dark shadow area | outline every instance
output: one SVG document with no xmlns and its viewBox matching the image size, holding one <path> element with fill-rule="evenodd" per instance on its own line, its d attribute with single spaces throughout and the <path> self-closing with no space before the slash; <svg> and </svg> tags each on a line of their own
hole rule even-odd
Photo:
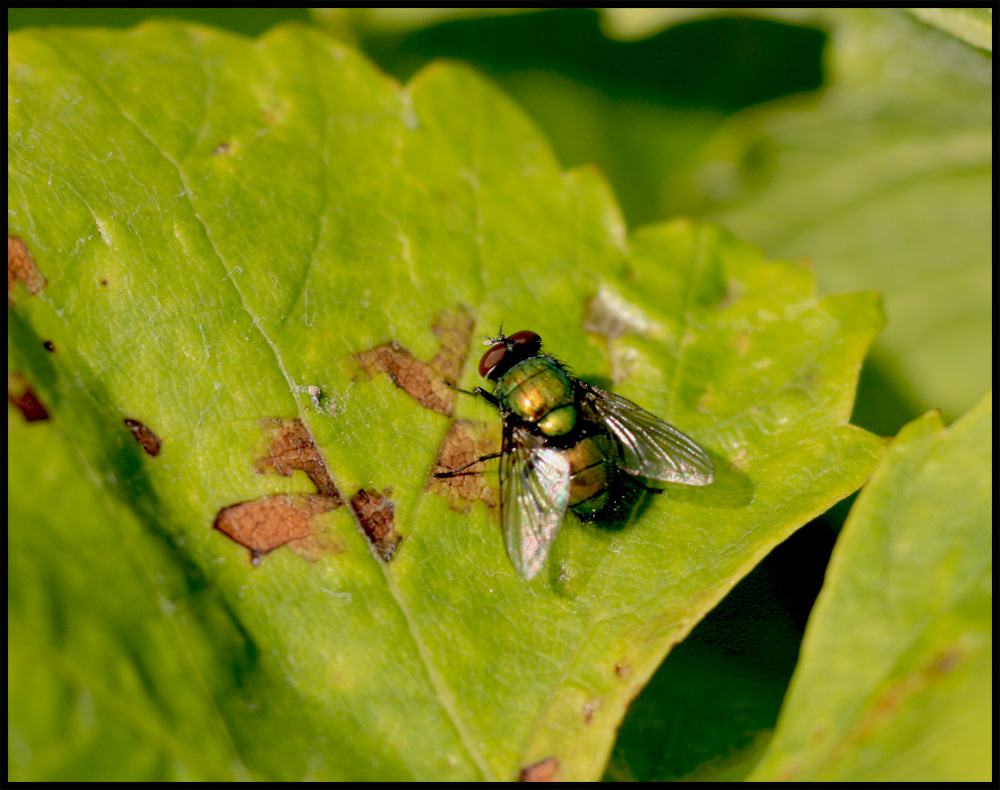
<svg viewBox="0 0 1000 790">
<path fill-rule="evenodd" d="M 884 437 L 894 436 L 905 424 L 918 417 L 922 413 L 919 407 L 907 396 L 904 388 L 890 370 L 887 362 L 877 351 L 871 353 L 866 359 L 861 371 L 854 407 L 851 418 L 851 423 Z"/>
<path fill-rule="evenodd" d="M 765 744 L 774 726 L 796 663 L 806 623 L 820 590 L 835 541 L 856 495 L 852 495 L 781 543 L 717 605 L 671 653 L 629 709 L 622 726 L 609 770 L 615 779 L 627 774 L 640 782 L 698 778 L 697 771 L 707 769 L 709 778 L 729 761 L 744 761 Z"/>
<path fill-rule="evenodd" d="M 376 36 L 363 41 L 364 50 L 383 68 L 404 81 L 436 57 L 452 57 L 472 64 L 493 77 L 530 69 L 556 71 L 617 95 L 643 95 L 673 106 L 707 108 L 729 112 L 786 95 L 814 90 L 822 84 L 822 52 L 826 37 L 822 30 L 743 16 L 720 16 L 683 23 L 645 39 L 625 42 L 608 38 L 600 28 L 598 11 L 588 9 L 569 9 L 489 18 L 448 21 L 408 35 Z"/>
<path fill-rule="evenodd" d="M 663 494 L 662 490 L 648 487 L 641 481 L 619 470 L 613 470 L 607 489 L 608 495 L 607 503 L 599 510 L 593 513 L 574 512 L 580 521 L 603 530 L 620 531 L 631 525 L 639 519 L 658 495 Z"/>
</svg>

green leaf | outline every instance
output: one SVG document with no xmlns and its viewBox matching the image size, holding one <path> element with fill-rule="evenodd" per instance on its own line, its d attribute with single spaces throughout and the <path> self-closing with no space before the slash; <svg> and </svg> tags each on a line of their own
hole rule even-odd
<svg viewBox="0 0 1000 790">
<path fill-rule="evenodd" d="M 349 48 L 298 27 L 279 28 L 258 40 L 177 24 L 149 24 L 124 33 L 48 30 L 9 38 L 9 235 L 24 241 L 9 319 L 9 359 L 51 416 L 43 446 L 54 442 L 69 491 L 91 487 L 78 523 L 31 483 L 46 467 L 46 455 L 11 441 L 9 521 L 36 535 L 21 551 L 31 608 L 12 599 L 10 619 L 28 636 L 10 645 L 21 666 L 21 640 L 58 667 L 88 649 L 59 630 L 67 617 L 107 637 L 78 673 L 49 676 L 53 702 L 29 725 L 13 712 L 9 726 L 21 779 L 62 776 L 37 754 L 59 751 L 67 719 L 100 745 L 116 743 L 114 712 L 84 720 L 72 703 L 94 684 L 119 692 L 118 667 L 164 666 L 142 674 L 151 700 L 169 696 L 178 682 L 213 747 L 197 760 L 162 763 L 184 746 L 152 740 L 131 769 L 104 747 L 76 777 L 106 778 L 118 771 L 152 778 L 367 779 L 514 779 L 523 771 L 574 780 L 600 777 L 625 708 L 674 644 L 778 542 L 862 484 L 882 452 L 882 440 L 847 424 L 862 357 L 883 319 L 872 294 L 817 298 L 808 269 L 773 261 L 711 226 L 681 222 L 642 230 L 629 240 L 605 183 L 592 169 L 562 173 L 537 130 L 487 82 L 464 68 L 438 63 L 401 88 Z M 705 490 L 672 488 L 619 530 L 567 520 L 546 572 L 525 585 L 504 555 L 489 474 L 455 490 L 430 475 L 453 452 L 496 447 L 497 414 L 447 385 L 477 386 L 475 337 L 496 331 L 502 320 L 509 330 L 532 328 L 584 378 L 601 381 L 679 426 L 713 455 L 719 479 Z M 80 567 L 81 582 L 49 597 L 36 589 L 66 561 L 46 552 L 48 531 L 83 544 L 115 541 L 120 547 Z M 129 735 L 176 731 L 175 714 L 149 704 Z M 120 574 L 124 599 L 90 604 L 87 589 L 104 595 Z M 140 618 L 153 637 L 115 638 L 132 618 Z M 141 600 L 169 601 L 161 613 L 140 611 Z M 11 699 L 27 695 L 11 680 Z M 32 683 L 45 686 L 41 662 Z"/>
<path fill-rule="evenodd" d="M 8 780 L 76 781 L 97 777 L 112 781 L 147 779 L 226 780 L 250 778 L 228 733 L 226 701 L 232 695 L 234 678 L 253 662 L 253 650 L 221 599 L 154 528 L 95 479 L 97 469 L 84 465 L 59 433 L 67 414 L 60 409 L 51 420 L 25 423 L 18 412 L 8 424 Z M 135 455 L 134 442 L 122 436 L 121 456 Z"/>
<path fill-rule="evenodd" d="M 992 50 L 992 8 L 911 8 L 907 10 L 919 19 L 970 43 L 982 49 Z"/>
<path fill-rule="evenodd" d="M 992 781 L 992 688 L 992 392 L 947 431 L 933 412 L 912 423 L 901 431 L 871 481 L 858 498 L 834 552 L 824 588 L 812 613 L 798 666 L 773 742 L 751 778 L 763 780 L 906 781 Z"/>
<path fill-rule="evenodd" d="M 876 287 L 885 297 L 889 328 L 878 340 L 872 360 L 876 378 L 888 383 L 913 416 L 933 407 L 952 418 L 968 410 L 992 380 L 992 58 L 896 10 L 856 9 L 834 14 L 829 58 L 830 84 L 822 96 L 781 102 L 736 115 L 705 155 L 699 172 L 704 193 L 715 205 L 703 213 L 775 255 L 813 259 L 820 287 L 830 293 Z M 888 435 L 902 423 L 885 424 L 885 404 L 867 403 L 864 423 Z"/>
</svg>

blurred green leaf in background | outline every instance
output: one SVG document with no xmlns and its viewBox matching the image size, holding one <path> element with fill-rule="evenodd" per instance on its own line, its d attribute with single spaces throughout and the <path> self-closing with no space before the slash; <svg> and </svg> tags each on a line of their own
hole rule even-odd
<svg viewBox="0 0 1000 790">
<path fill-rule="evenodd" d="M 415 779 L 986 779 L 991 778 L 991 396 L 991 215 L 991 18 L 971 9 L 911 16 L 899 11 L 788 11 L 774 16 L 658 11 L 435 15 L 368 9 L 313 12 L 317 29 L 275 22 L 307 18 L 303 9 L 240 13 L 178 9 L 163 14 L 217 26 L 140 21 L 138 14 L 8 12 L 8 50 L 8 778 L 24 780 Z M 620 529 L 566 521 L 547 570 L 525 585 L 509 565 L 499 535 L 494 472 L 448 487 L 430 476 L 437 465 L 496 448 L 497 414 L 449 386 L 476 387 L 479 336 L 508 331 L 531 328 L 582 377 L 624 394 L 696 437 L 720 470 L 714 486 L 653 497 Z M 883 458 L 884 440 L 909 421 Z"/>
<path fill-rule="evenodd" d="M 992 398 L 991 393 L 950 429 L 945 430 L 933 412 L 904 428 L 853 509 L 837 547 L 805 638 L 800 662 L 775 736 L 751 778 L 766 780 L 818 780 L 921 781 L 943 777 L 972 782 L 989 774 L 992 762 L 992 440 Z"/>
</svg>

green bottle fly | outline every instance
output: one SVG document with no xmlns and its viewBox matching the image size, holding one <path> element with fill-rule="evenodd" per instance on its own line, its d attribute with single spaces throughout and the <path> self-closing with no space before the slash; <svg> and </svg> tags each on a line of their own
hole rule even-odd
<svg viewBox="0 0 1000 790">
<path fill-rule="evenodd" d="M 501 519 L 509 556 L 517 572 L 528 581 L 543 567 L 568 508 L 585 519 L 599 514 L 606 505 L 621 473 L 640 479 L 705 487 L 714 480 L 713 464 L 702 448 L 680 431 L 626 399 L 577 379 L 554 357 L 541 351 L 541 337 L 530 330 L 488 339 L 490 346 L 480 360 L 479 373 L 494 385 L 492 393 L 479 387 L 474 392 L 499 409 L 503 422 L 503 443 L 500 453 L 479 460 L 500 456 Z M 437 474 L 446 477 L 462 472 L 458 469 Z"/>
</svg>

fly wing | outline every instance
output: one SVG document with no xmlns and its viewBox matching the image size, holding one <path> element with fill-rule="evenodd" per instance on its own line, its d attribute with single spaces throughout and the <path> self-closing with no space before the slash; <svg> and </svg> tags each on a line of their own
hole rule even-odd
<svg viewBox="0 0 1000 790">
<path fill-rule="evenodd" d="M 587 415 L 604 423 L 618 441 L 622 453 L 617 465 L 627 473 L 650 479 L 695 486 L 710 485 L 714 479 L 714 468 L 711 460 L 702 448 L 679 430 L 629 400 L 584 382 L 578 382 L 583 389 L 582 407 Z"/>
<path fill-rule="evenodd" d="M 500 465 L 501 517 L 508 555 L 517 572 L 527 581 L 535 577 L 547 559 L 566 512 L 570 493 L 570 464 L 565 454 L 543 445 L 543 440 L 522 426 L 514 425 L 505 428 Z"/>
</svg>

